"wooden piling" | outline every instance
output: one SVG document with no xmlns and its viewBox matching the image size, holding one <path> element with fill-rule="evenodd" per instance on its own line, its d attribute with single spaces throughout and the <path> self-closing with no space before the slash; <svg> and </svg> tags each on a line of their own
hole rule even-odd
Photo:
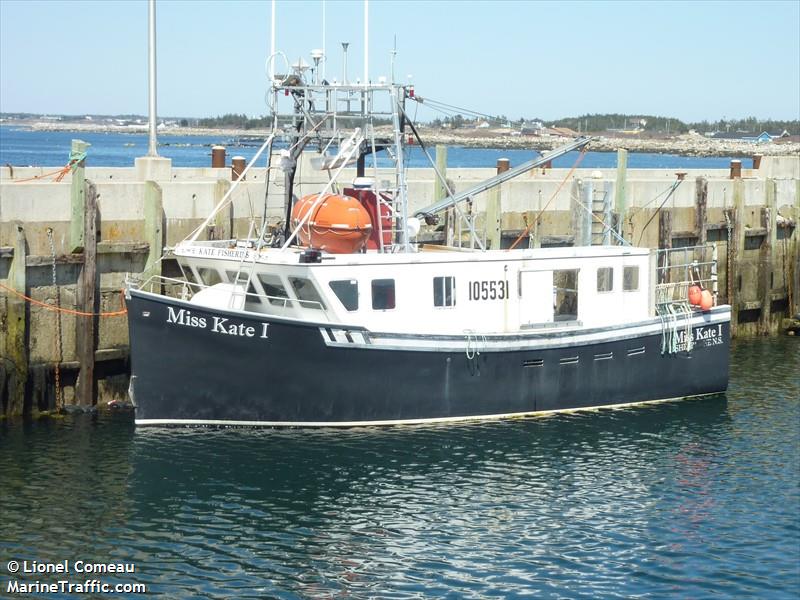
<svg viewBox="0 0 800 600">
<path fill-rule="evenodd" d="M 617 221 L 622 224 L 625 220 L 625 216 L 627 209 L 626 191 L 627 171 L 627 150 L 619 148 L 617 152 L 617 160 L 616 181 L 614 187 L 614 211 L 617 216 Z M 619 234 L 624 237 L 624 227 L 619 227 Z M 628 241 L 633 241 L 629 238 Z"/>
<path fill-rule="evenodd" d="M 673 230 L 672 223 L 672 214 L 670 209 L 662 209 L 659 214 L 659 230 L 658 247 L 661 249 L 672 249 L 672 234 Z"/>
<path fill-rule="evenodd" d="M 2 405 L 5 415 L 20 415 L 25 409 L 26 384 L 28 379 L 28 343 L 29 315 L 27 301 L 10 293 L 7 297 L 6 333 L 6 358 L 0 362 L 0 374 L 5 381 L 0 380 L 0 393 L 4 394 Z M 8 276 L 9 287 L 21 294 L 27 294 L 26 265 L 27 252 L 24 225 L 18 221 L 14 225 L 14 253 Z"/>
<path fill-rule="evenodd" d="M 446 145 L 436 145 L 436 169 L 441 177 L 434 172 L 434 202 L 446 198 L 449 194 L 446 175 L 447 175 L 447 158 L 448 150 Z M 454 245 L 457 215 L 453 208 L 449 208 L 444 211 L 443 226 L 445 233 L 445 245 L 450 246 Z"/>
<path fill-rule="evenodd" d="M 490 249 L 499 249 L 501 244 L 502 193 L 501 192 L 501 186 L 497 186 L 487 191 L 486 212 L 487 241 Z M 502 158 L 497 160 L 496 167 L 497 174 L 507 171 L 510 167 L 510 160 Z"/>
<path fill-rule="evenodd" d="M 149 244 L 149 251 L 144 272 L 149 276 L 153 275 L 161 276 L 161 264 L 160 260 L 163 250 L 163 212 L 162 189 L 155 181 L 145 181 L 144 210 L 145 241 Z"/>
<path fill-rule="evenodd" d="M 795 224 L 792 236 L 789 243 L 789 249 L 788 256 L 790 271 L 790 278 L 789 287 L 792 291 L 789 304 L 790 317 L 793 317 L 800 313 L 800 178 L 795 183 L 795 200 L 791 215 Z"/>
<path fill-rule="evenodd" d="M 71 211 L 70 230 L 70 253 L 80 253 L 84 244 L 84 238 L 83 240 L 85 217 L 84 213 L 85 207 L 85 160 L 81 160 L 75 167 L 72 174 L 70 196 Z M 78 140 L 72 140 L 71 151 L 73 154 L 85 152 L 91 144 Z"/>
<path fill-rule="evenodd" d="M 79 311 L 95 313 L 97 278 L 96 264 L 97 242 L 97 192 L 94 183 L 87 181 L 85 196 L 86 200 L 83 243 L 84 241 L 83 264 L 78 279 L 76 293 L 76 302 Z M 79 316 L 76 320 L 76 356 L 80 365 L 80 371 L 76 387 L 76 401 L 79 405 L 90 406 L 95 403 L 94 369 L 95 363 L 95 350 L 96 316 Z"/>
<path fill-rule="evenodd" d="M 762 225 L 766 232 L 759 253 L 759 267 L 758 292 L 761 303 L 761 312 L 758 327 L 758 334 L 763 335 L 769 335 L 771 331 L 771 311 L 773 276 L 773 250 L 776 244 L 776 187 L 774 179 L 768 178 L 765 181 L 765 205 L 762 209 Z"/>
<path fill-rule="evenodd" d="M 730 260 L 727 269 L 727 275 L 729 282 L 730 295 L 728 301 L 731 307 L 731 337 L 737 337 L 740 302 L 739 298 L 741 273 L 740 262 L 745 242 L 745 228 L 744 224 L 745 214 L 744 182 L 740 179 L 735 179 L 733 183 L 733 198 L 734 208 L 732 212 L 733 218 L 731 237 L 728 242 L 731 246 L 729 256 Z"/>
<path fill-rule="evenodd" d="M 445 187 L 444 183 L 442 179 L 446 180 L 447 172 L 447 158 L 448 150 L 446 145 L 436 145 L 436 169 L 441 174 L 441 178 L 434 173 L 434 200 L 437 201 L 443 199 L 448 196 L 448 192 Z"/>
<path fill-rule="evenodd" d="M 695 207 L 695 233 L 697 237 L 698 245 L 705 245 L 707 241 L 707 206 L 708 184 L 707 179 L 701 176 L 696 178 Z"/>
<path fill-rule="evenodd" d="M 229 202 L 226 207 L 216 213 L 214 220 L 214 229 L 213 236 L 208 236 L 212 239 L 229 239 L 234 237 L 233 231 L 234 223 L 234 202 Z M 215 185 L 214 196 L 214 205 L 216 206 L 228 192 L 231 186 L 230 182 L 224 179 L 218 179 Z M 270 176 L 268 171 L 266 177 Z"/>
</svg>

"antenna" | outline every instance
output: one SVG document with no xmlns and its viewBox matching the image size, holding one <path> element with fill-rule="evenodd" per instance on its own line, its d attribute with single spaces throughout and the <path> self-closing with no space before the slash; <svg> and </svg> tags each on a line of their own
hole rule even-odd
<svg viewBox="0 0 800 600">
<path fill-rule="evenodd" d="M 326 65 L 327 61 L 326 54 L 326 0 L 322 0 L 322 53 L 323 57 L 322 66 L 322 78 L 325 79 L 326 77 Z"/>
<path fill-rule="evenodd" d="M 394 43 L 393 48 L 390 52 L 391 56 L 391 62 L 390 60 L 391 67 L 391 71 L 390 75 L 391 75 L 390 81 L 393 85 L 395 81 L 395 71 L 394 73 L 395 58 L 397 54 L 396 33 L 394 36 Z"/>
<path fill-rule="evenodd" d="M 271 64 L 275 59 L 275 0 L 272 0 L 272 21 L 270 24 L 269 49 L 269 59 Z"/>
<path fill-rule="evenodd" d="M 366 86 L 369 82 L 369 77 L 368 73 L 369 67 L 369 4 L 368 0 L 364 0 L 364 83 Z"/>
<path fill-rule="evenodd" d="M 347 85 L 347 53 L 349 42 L 341 42 L 343 50 L 343 85 Z"/>
<path fill-rule="evenodd" d="M 311 52 L 311 58 L 313 59 L 315 67 L 314 68 L 314 83 L 319 85 L 319 66 L 320 62 L 324 56 L 323 50 L 319 49 L 313 49 Z"/>
</svg>

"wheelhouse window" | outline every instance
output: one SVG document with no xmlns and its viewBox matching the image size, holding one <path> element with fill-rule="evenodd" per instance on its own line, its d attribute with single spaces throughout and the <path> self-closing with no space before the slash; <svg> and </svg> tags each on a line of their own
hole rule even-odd
<svg viewBox="0 0 800 600">
<path fill-rule="evenodd" d="M 274 275 L 270 275 L 258 274 L 258 278 L 263 288 L 269 304 L 276 306 L 281 306 L 286 307 L 290 303 L 288 294 L 279 277 Z"/>
<path fill-rule="evenodd" d="M 554 321 L 568 321 L 577 320 L 578 316 L 578 269 L 570 269 L 568 270 L 553 270 L 554 299 Z"/>
<path fill-rule="evenodd" d="M 452 307 L 456 305 L 455 286 L 455 277 L 449 276 L 433 277 L 433 285 L 434 307 Z"/>
<path fill-rule="evenodd" d="M 229 283 L 234 284 L 237 282 L 237 271 L 228 270 L 226 273 Z M 248 276 L 247 272 L 243 271 L 238 274 L 238 281 L 240 285 L 248 282 Z M 252 280 L 248 284 L 247 294 L 255 294 L 256 292 Z"/>
<path fill-rule="evenodd" d="M 637 291 L 639 288 L 639 266 L 625 266 L 623 273 L 623 287 L 624 291 Z"/>
<path fill-rule="evenodd" d="M 301 306 L 308 309 L 321 310 L 325 309 L 322 299 L 313 283 L 310 279 L 295 277 L 289 277 L 289 281 L 292 286 Z"/>
<path fill-rule="evenodd" d="M 371 281 L 372 301 L 372 308 L 375 310 L 386 310 L 395 308 L 395 283 L 394 279 L 377 279 Z"/>
<path fill-rule="evenodd" d="M 329 282 L 329 286 L 347 311 L 357 311 L 359 306 L 358 295 L 358 282 L 355 280 L 337 280 Z"/>
<path fill-rule="evenodd" d="M 613 267 L 602 267 L 597 269 L 597 292 L 608 292 L 613 291 Z"/>
<path fill-rule="evenodd" d="M 198 268 L 198 275 L 203 285 L 207 286 L 211 286 L 221 282 L 222 278 L 217 270 L 213 268 Z"/>
</svg>

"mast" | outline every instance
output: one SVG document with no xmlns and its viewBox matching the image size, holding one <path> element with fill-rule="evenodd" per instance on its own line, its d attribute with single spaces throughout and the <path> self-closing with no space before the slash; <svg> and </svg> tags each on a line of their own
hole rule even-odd
<svg viewBox="0 0 800 600">
<path fill-rule="evenodd" d="M 366 86 L 369 82 L 369 6 L 368 0 L 364 0 L 364 76 L 363 81 Z"/>
<path fill-rule="evenodd" d="M 391 84 L 391 89 L 393 129 L 396 157 L 396 166 L 397 190 L 400 202 L 400 208 L 399 241 L 402 244 L 404 252 L 409 252 L 410 248 L 407 225 L 408 211 L 407 198 L 407 187 L 405 178 L 404 151 L 401 128 L 400 117 L 400 102 L 399 91 L 405 93 L 403 86 Z"/>
<path fill-rule="evenodd" d="M 158 157 L 157 146 L 157 134 L 156 79 L 156 29 L 155 0 L 149 0 L 148 5 L 148 67 L 149 111 L 149 132 L 148 157 Z"/>
</svg>

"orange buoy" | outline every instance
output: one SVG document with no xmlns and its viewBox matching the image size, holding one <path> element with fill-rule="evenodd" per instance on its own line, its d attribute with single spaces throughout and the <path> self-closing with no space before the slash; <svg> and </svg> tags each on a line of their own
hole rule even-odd
<svg viewBox="0 0 800 600">
<path fill-rule="evenodd" d="M 688 288 L 688 300 L 691 305 L 700 305 L 702 291 L 699 285 L 693 285 Z"/>
<path fill-rule="evenodd" d="M 292 212 L 292 227 L 296 228 L 302 223 L 298 231 L 298 238 L 302 244 L 332 253 L 342 254 L 358 252 L 363 248 L 372 230 L 370 215 L 358 200 L 349 196 L 330 194 L 320 197 L 318 193 L 302 197 L 294 206 Z"/>
<path fill-rule="evenodd" d="M 701 297 L 699 302 L 700 306 L 703 311 L 707 311 L 711 309 L 713 305 L 713 297 L 710 291 L 706 289 L 701 292 Z"/>
</svg>

